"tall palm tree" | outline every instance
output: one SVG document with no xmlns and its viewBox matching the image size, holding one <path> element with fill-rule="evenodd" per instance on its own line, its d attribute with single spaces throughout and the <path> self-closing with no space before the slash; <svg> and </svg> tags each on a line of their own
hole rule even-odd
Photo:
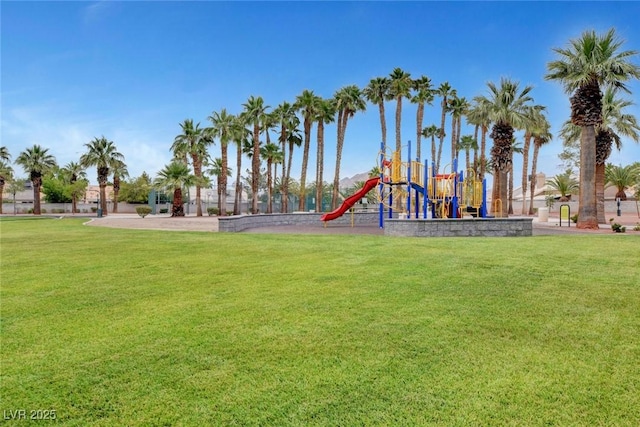
<svg viewBox="0 0 640 427">
<path fill-rule="evenodd" d="M 127 166 L 124 162 L 120 161 L 115 161 L 112 168 L 113 180 L 113 206 L 112 210 L 113 214 L 118 212 L 118 199 L 120 188 L 121 180 L 129 177 Z"/>
<path fill-rule="evenodd" d="M 428 77 L 423 75 L 417 79 L 413 80 L 413 90 L 415 91 L 415 95 L 411 98 L 411 102 L 417 104 L 416 123 L 416 157 L 421 160 L 421 141 L 423 126 L 424 108 L 425 104 L 430 105 L 432 104 L 434 97 L 431 85 L 431 81 Z"/>
<path fill-rule="evenodd" d="M 223 108 L 220 112 L 214 112 L 207 119 L 211 121 L 212 125 L 208 130 L 214 138 L 219 138 L 221 150 L 221 169 L 219 177 L 220 192 L 222 197 L 226 200 L 227 190 L 227 181 L 228 175 L 227 171 L 228 167 L 228 145 L 233 139 L 233 129 L 236 118 L 233 114 L 228 114 L 226 109 Z M 222 216 L 226 216 L 226 203 L 225 208 L 220 210 L 219 215 Z"/>
<path fill-rule="evenodd" d="M 82 189 L 76 189 L 76 183 L 80 180 L 86 180 L 86 174 L 85 169 L 80 163 L 76 162 L 69 162 L 63 169 L 64 173 L 72 187 L 72 213 L 77 213 L 77 199 L 82 193 L 79 191 Z M 115 188 L 115 181 L 114 186 Z"/>
<path fill-rule="evenodd" d="M 508 212 L 510 215 L 514 213 L 513 210 L 513 203 L 514 181 L 513 158 L 514 153 L 522 154 L 522 146 L 514 139 L 512 144 L 511 153 L 511 160 L 508 173 L 509 177 L 508 186 Z"/>
<path fill-rule="evenodd" d="M 527 118 L 526 111 L 528 103 L 534 100 L 528 94 L 532 90 L 532 86 L 526 86 L 521 91 L 518 83 L 506 78 L 502 78 L 499 86 L 491 82 L 487 83 L 489 90 L 489 97 L 484 97 L 483 102 L 488 102 L 489 117 L 493 123 L 492 131 L 490 137 L 495 141 L 491 151 L 494 173 L 494 181 L 492 199 L 494 206 L 494 211 L 497 206 L 496 201 L 501 200 L 501 212 L 495 213 L 504 217 L 508 216 L 508 187 L 507 176 L 511 166 L 511 156 L 514 128 L 522 128 Z"/>
<path fill-rule="evenodd" d="M 158 174 L 154 182 L 155 187 L 169 191 L 173 191 L 172 217 L 181 217 L 185 216 L 183 204 L 182 189 L 191 186 L 195 182 L 196 178 L 191 172 L 187 163 L 178 159 L 174 159 L 170 164 L 166 165 Z"/>
<path fill-rule="evenodd" d="M 221 216 L 226 215 L 226 192 L 223 191 L 223 187 L 222 183 L 223 179 L 222 175 L 224 170 L 225 175 L 224 180 L 233 175 L 232 174 L 232 169 L 228 167 L 223 168 L 223 163 L 222 158 L 219 157 L 214 159 L 207 162 L 207 166 L 211 167 L 205 172 L 208 174 L 216 177 L 218 215 Z"/>
<path fill-rule="evenodd" d="M 299 120 L 295 114 L 295 107 L 288 102 L 283 102 L 276 107 L 273 112 L 276 121 L 280 127 L 280 133 L 278 139 L 284 160 L 287 156 L 288 139 L 290 134 L 296 129 L 299 124 Z M 282 213 L 288 212 L 288 188 L 287 184 L 288 180 L 288 166 L 286 161 L 282 161 L 282 177 L 280 181 L 281 186 L 280 190 L 282 195 L 281 210 Z"/>
<path fill-rule="evenodd" d="M 318 98 L 312 91 L 305 89 L 302 94 L 296 97 L 295 108 L 302 112 L 303 119 L 304 141 L 300 185 L 300 192 L 299 209 L 300 211 L 304 210 L 306 198 L 306 177 L 308 165 L 308 160 L 310 147 L 311 131 L 315 115 L 315 110 Z"/>
<path fill-rule="evenodd" d="M 354 116 L 357 111 L 365 111 L 366 107 L 366 103 L 363 97 L 362 92 L 356 85 L 349 85 L 338 90 L 334 95 L 335 106 L 337 113 L 337 134 L 336 163 L 332 196 L 332 209 L 336 209 L 338 201 L 341 159 L 348 120 Z"/>
<path fill-rule="evenodd" d="M 528 180 L 528 170 L 530 146 L 533 138 L 532 129 L 534 129 L 540 119 L 541 110 L 542 111 L 546 110 L 544 106 L 535 105 L 537 106 L 527 107 L 526 111 L 527 119 L 524 124 L 524 132 L 522 152 L 523 156 L 522 177 L 521 183 L 522 195 L 522 200 L 521 213 L 524 214 L 526 209 L 527 186 Z"/>
<path fill-rule="evenodd" d="M 241 210 L 242 182 L 241 178 L 243 147 L 245 143 L 249 141 L 251 134 L 250 130 L 246 126 L 244 118 L 245 116 L 241 114 L 234 118 L 231 128 L 231 140 L 235 143 L 237 148 L 236 157 L 236 171 L 234 203 L 234 215 L 239 215 Z"/>
<path fill-rule="evenodd" d="M 617 190 L 615 197 L 623 201 L 628 199 L 625 190 L 635 185 L 640 184 L 640 168 L 634 165 L 618 166 L 608 164 L 605 171 L 606 183 L 612 186 L 615 186 Z"/>
<path fill-rule="evenodd" d="M 84 144 L 88 151 L 80 157 L 80 163 L 83 167 L 87 168 L 95 165 L 97 169 L 97 176 L 100 189 L 100 202 L 103 215 L 107 215 L 107 208 L 106 191 L 107 181 L 110 174 L 110 170 L 118 162 L 124 162 L 124 157 L 117 149 L 114 143 L 103 136 L 99 138 L 94 138 L 91 142 Z"/>
<path fill-rule="evenodd" d="M 454 95 L 449 101 L 448 110 L 452 116 L 452 124 L 451 147 L 451 164 L 453 168 L 453 160 L 458 158 L 459 150 L 457 146 L 460 139 L 460 133 L 462 117 L 466 114 L 467 109 L 470 107 L 465 97 L 460 98 Z"/>
<path fill-rule="evenodd" d="M 192 162 L 194 174 L 196 178 L 194 181 L 196 188 L 196 216 L 203 216 L 201 202 L 201 189 L 203 182 L 203 177 L 202 170 L 203 164 L 208 155 L 207 147 L 213 142 L 210 135 L 204 129 L 200 128 L 200 123 L 194 124 L 193 119 L 185 119 L 180 125 L 182 133 L 175 137 L 171 148 L 175 158 L 182 159 L 186 162 L 187 158 L 190 157 Z"/>
<path fill-rule="evenodd" d="M 532 178 L 530 181 L 530 201 L 528 213 L 529 215 L 533 215 L 534 211 L 534 198 L 536 187 L 537 161 L 540 148 L 552 140 L 553 136 L 550 131 L 550 125 L 546 117 L 541 110 L 540 115 L 535 118 L 535 126 L 531 130 L 533 137 L 534 149 L 532 157 L 532 165 L 531 174 Z"/>
<path fill-rule="evenodd" d="M 458 147 L 459 150 L 465 150 L 465 156 L 466 160 L 465 165 L 466 169 L 465 170 L 465 177 L 472 169 L 471 165 L 470 152 L 472 150 L 477 150 L 478 147 L 476 139 L 471 135 L 464 135 L 460 140 Z"/>
<path fill-rule="evenodd" d="M 413 81 L 410 74 L 399 68 L 395 68 L 390 74 L 390 88 L 389 92 L 391 97 L 396 100 L 395 125 L 395 140 L 396 150 L 401 158 L 401 149 L 402 145 L 401 132 L 402 104 L 403 98 L 410 98 Z"/>
<path fill-rule="evenodd" d="M 431 160 L 435 165 L 436 153 L 436 148 L 435 137 L 440 135 L 440 129 L 434 124 L 424 128 L 422 132 L 422 136 L 426 138 L 431 138 Z"/>
<path fill-rule="evenodd" d="M 256 97 L 252 96 L 243 105 L 246 122 L 253 125 L 253 140 L 251 162 L 252 160 L 251 177 L 252 205 L 252 214 L 258 214 L 258 199 L 260 167 L 260 141 L 259 137 L 260 131 L 260 125 L 267 110 L 271 107 L 264 105 L 263 97 Z"/>
<path fill-rule="evenodd" d="M 324 151 L 324 124 L 335 121 L 335 106 L 333 101 L 329 99 L 319 99 L 315 111 L 316 111 L 315 120 L 317 123 L 317 145 L 316 178 L 316 212 L 322 212 L 323 190 Z"/>
<path fill-rule="evenodd" d="M 263 159 L 267 161 L 267 213 L 273 213 L 272 201 L 273 202 L 272 192 L 273 188 L 273 180 L 272 167 L 279 163 L 283 162 L 283 154 L 278 145 L 273 143 L 270 143 L 261 148 L 261 155 Z"/>
<path fill-rule="evenodd" d="M 20 166 L 28 173 L 33 186 L 34 207 L 33 211 L 34 215 L 41 215 L 40 193 L 42 184 L 42 176 L 54 168 L 56 165 L 55 157 L 48 153 L 48 149 L 44 148 L 39 145 L 34 145 L 33 147 L 25 149 L 16 159 L 15 163 Z"/>
<path fill-rule="evenodd" d="M 439 172 L 443 145 L 445 136 L 446 114 L 448 110 L 448 96 L 456 96 L 456 91 L 450 86 L 448 82 L 443 82 L 434 93 L 441 97 L 442 97 L 441 106 L 441 119 L 439 140 L 439 144 L 435 168 L 437 173 Z"/>
<path fill-rule="evenodd" d="M 631 57 L 638 53 L 634 51 L 621 51 L 622 41 L 616 37 L 615 31 L 612 27 L 605 35 L 599 35 L 593 30 L 584 32 L 580 38 L 570 40 L 568 48 L 553 48 L 555 52 L 559 58 L 546 64 L 549 72 L 544 78 L 548 80 L 557 80 L 563 85 L 566 93 L 571 95 L 571 121 L 581 128 L 580 171 L 580 183 L 579 206 L 577 227 L 585 229 L 598 229 L 596 183 L 596 126 L 602 123 L 602 99 L 601 86 L 614 86 L 629 92 L 625 82 L 633 78 L 640 79 L 640 67 L 630 62 Z"/>
<path fill-rule="evenodd" d="M 368 85 L 363 90 L 363 94 L 366 100 L 378 106 L 381 131 L 381 139 L 384 151 L 386 152 L 387 142 L 387 129 L 386 125 L 385 102 L 390 99 L 390 80 L 385 77 L 376 77 L 378 78 L 371 79 Z"/>
<path fill-rule="evenodd" d="M 626 108 L 632 106 L 632 102 L 619 97 L 617 87 L 607 87 L 602 99 L 602 123 L 596 125 L 596 165 L 595 169 L 596 183 L 597 217 L 599 224 L 606 223 L 604 208 L 605 170 L 606 162 L 611 152 L 614 143 L 619 150 L 621 146 L 621 137 L 624 136 L 636 142 L 640 141 L 640 127 L 635 116 L 623 112 Z M 572 145 L 580 140 L 581 128 L 569 120 L 563 124 L 561 132 L 565 145 Z"/>
<path fill-rule="evenodd" d="M 478 179 L 483 181 L 486 171 L 487 162 L 486 157 L 486 137 L 491 121 L 489 117 L 489 105 L 483 97 L 478 96 L 473 98 L 473 103 L 469 108 L 467 115 L 467 119 L 469 123 L 479 126 L 481 136 L 480 147 L 479 172 Z"/>
<path fill-rule="evenodd" d="M 13 174 L 13 170 L 9 164 L 4 160 L 4 156 L 1 156 L 0 163 L 0 214 L 4 213 L 3 212 L 3 196 L 4 188 L 6 181 L 11 180 Z M 0 147 L 3 148 L 5 147 Z"/>
</svg>

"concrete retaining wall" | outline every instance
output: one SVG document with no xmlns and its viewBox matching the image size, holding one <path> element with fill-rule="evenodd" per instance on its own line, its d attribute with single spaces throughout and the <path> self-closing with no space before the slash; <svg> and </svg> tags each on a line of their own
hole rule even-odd
<svg viewBox="0 0 640 427">
<path fill-rule="evenodd" d="M 294 225 L 312 225 L 317 226 L 322 224 L 320 217 L 324 214 L 320 213 L 302 213 L 284 214 L 269 214 L 247 215 L 224 217 L 218 217 L 218 225 L 219 232 L 239 232 L 247 229 L 254 228 Z M 351 224 L 352 217 L 355 225 L 367 225 L 378 224 L 378 212 L 369 212 L 367 213 L 356 213 L 352 214 L 348 213 L 339 218 L 332 221 L 332 223 L 343 224 Z"/>
<path fill-rule="evenodd" d="M 409 220 L 399 219 L 385 220 L 384 234 L 391 236 L 430 237 L 449 237 L 464 236 L 499 237 L 532 236 L 532 218 L 478 218 L 476 219 L 413 219 Z"/>
</svg>

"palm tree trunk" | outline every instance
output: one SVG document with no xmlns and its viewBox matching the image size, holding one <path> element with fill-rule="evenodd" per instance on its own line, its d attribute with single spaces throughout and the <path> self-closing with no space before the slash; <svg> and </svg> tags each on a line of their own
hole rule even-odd
<svg viewBox="0 0 640 427">
<path fill-rule="evenodd" d="M 340 110 L 338 114 L 337 133 L 336 161 L 336 165 L 335 169 L 333 186 L 332 193 L 332 198 L 331 209 L 334 210 L 337 208 L 338 196 L 339 189 L 340 169 L 341 159 L 343 144 L 344 133 L 343 126 L 346 126 L 346 122 L 345 118 L 347 115 L 344 110 Z"/>
<path fill-rule="evenodd" d="M 400 160 L 402 156 L 401 153 L 401 126 L 402 104 L 402 96 L 397 96 L 397 102 L 395 118 L 395 134 L 396 150 L 399 154 Z"/>
<path fill-rule="evenodd" d="M 239 140 L 237 143 L 237 155 L 236 168 L 237 168 L 235 189 L 234 206 L 234 215 L 240 215 L 241 206 L 240 208 L 241 202 L 242 187 L 241 180 L 241 175 L 242 153 L 242 144 Z"/>
<path fill-rule="evenodd" d="M 386 152 L 387 142 L 387 137 L 386 139 L 387 134 L 386 119 L 384 102 L 383 98 L 378 105 L 379 107 L 379 114 L 380 118 L 381 130 L 383 148 L 383 152 Z"/>
<path fill-rule="evenodd" d="M 481 138 L 480 161 L 480 180 L 483 180 L 486 173 L 486 135 L 488 131 L 488 126 L 482 126 L 481 133 Z"/>
<path fill-rule="evenodd" d="M 272 213 L 272 162 L 269 158 L 267 161 L 267 213 Z"/>
<path fill-rule="evenodd" d="M 228 159 L 228 152 L 227 143 L 221 141 L 221 163 L 220 190 L 221 196 L 223 200 L 221 208 L 219 214 L 221 216 L 226 216 L 227 205 L 226 201 L 227 197 L 227 189 Z M 200 204 L 197 205 L 200 206 Z"/>
<path fill-rule="evenodd" d="M 527 131 L 524 136 L 523 153 L 522 179 L 521 183 L 522 195 L 522 203 L 521 214 L 524 215 L 526 208 L 527 182 L 528 164 L 528 159 L 530 147 L 531 139 L 532 138 L 531 133 Z"/>
<path fill-rule="evenodd" d="M 114 198 L 113 202 L 114 202 L 112 210 L 113 213 L 118 213 L 118 198 L 120 187 L 120 180 L 118 176 L 114 176 L 113 187 L 113 198 Z M 73 198 L 72 201 L 73 203 Z"/>
<path fill-rule="evenodd" d="M 33 187 L 34 206 L 33 213 L 35 215 L 41 215 L 41 209 L 40 196 L 42 181 L 41 177 L 40 177 L 32 179 Z"/>
<path fill-rule="evenodd" d="M 432 154 L 431 160 L 434 165 L 435 165 L 436 157 L 436 148 L 435 137 L 436 136 L 432 135 L 431 140 L 431 156 Z"/>
<path fill-rule="evenodd" d="M 605 211 L 605 200 L 604 196 L 605 184 L 605 163 L 601 164 L 596 164 L 595 170 L 596 188 L 597 212 L 597 220 L 599 224 L 606 224 Z"/>
<path fill-rule="evenodd" d="M 475 125 L 474 130 L 474 147 L 473 164 L 474 178 L 477 179 L 478 175 L 478 141 L 479 125 Z"/>
<path fill-rule="evenodd" d="M 441 114 L 441 122 L 439 140 L 439 144 L 437 157 L 435 169 L 436 168 L 435 174 L 439 173 L 440 169 L 440 166 L 442 151 L 445 135 L 446 116 L 447 98 L 448 97 L 444 96 L 441 105 L 442 109 Z"/>
<path fill-rule="evenodd" d="M 324 141 L 324 120 L 319 120 L 317 127 L 317 158 L 316 181 L 316 212 L 323 212 L 323 183 Z"/>
<path fill-rule="evenodd" d="M 172 217 L 178 217 L 185 216 L 184 211 L 183 205 L 182 192 L 181 188 L 177 188 L 175 189 L 174 190 L 174 198 L 172 208 Z"/>
<path fill-rule="evenodd" d="M 578 219 L 576 227 L 580 229 L 598 229 L 596 190 L 595 180 L 596 176 L 595 171 L 596 162 L 595 127 L 591 125 L 582 127 L 581 136 L 580 165 L 580 183 L 579 200 Z"/>
<path fill-rule="evenodd" d="M 306 177 L 308 165 L 308 159 L 310 147 L 311 131 L 312 123 L 310 119 L 305 119 L 304 124 L 304 142 L 300 184 L 300 190 L 299 211 L 304 211 L 306 206 Z"/>
<path fill-rule="evenodd" d="M 509 175 L 508 190 L 508 214 L 511 215 L 513 214 L 513 194 L 514 186 L 513 165 L 513 158 L 512 160 L 509 170 L 508 177 Z M 512 157 L 513 157 L 513 153 L 512 152 Z"/>
<path fill-rule="evenodd" d="M 287 210 L 286 212 L 288 212 L 288 199 L 289 195 L 288 191 L 289 187 L 290 176 L 292 165 L 293 153 L 294 145 L 293 141 L 289 141 L 289 150 L 287 164 L 287 173 L 286 178 L 284 184 L 285 190 L 285 194 L 282 196 L 287 198 L 286 202 Z M 293 206 L 292 209 L 294 209 Z"/>
<path fill-rule="evenodd" d="M 537 162 L 540 144 L 534 141 L 534 148 L 532 160 L 532 164 L 530 186 L 530 201 L 528 213 L 530 215 L 534 215 L 534 197 L 536 188 L 536 184 Z"/>
<path fill-rule="evenodd" d="M 416 157 L 420 162 L 421 158 L 421 145 L 422 127 L 424 112 L 424 103 L 418 103 L 416 118 Z M 408 159 L 410 161 L 412 160 Z"/>
<path fill-rule="evenodd" d="M 280 212 L 285 214 L 288 210 L 288 198 L 286 182 L 285 183 L 287 173 L 286 170 L 286 161 L 287 157 L 286 150 L 286 136 L 287 134 L 286 125 L 283 120 L 281 129 L 281 133 L 280 137 L 282 152 L 283 159 L 282 164 L 281 187 L 281 201 Z"/>
<path fill-rule="evenodd" d="M 259 124 L 257 120 L 254 124 L 253 137 L 253 144 L 252 167 L 252 179 L 251 183 L 252 191 L 252 214 L 258 214 L 258 197 L 260 165 L 260 155 L 259 128 Z"/>
<path fill-rule="evenodd" d="M 4 188 L 5 184 L 5 180 L 2 178 L 0 178 L 0 214 L 4 213 L 3 212 L 3 202 L 2 204 Z"/>
<path fill-rule="evenodd" d="M 194 174 L 197 180 L 196 185 L 196 216 L 201 217 L 203 214 L 201 204 L 201 192 L 200 181 L 202 177 L 202 162 L 198 155 L 193 154 L 192 157 L 193 166 L 194 170 Z"/>
</svg>

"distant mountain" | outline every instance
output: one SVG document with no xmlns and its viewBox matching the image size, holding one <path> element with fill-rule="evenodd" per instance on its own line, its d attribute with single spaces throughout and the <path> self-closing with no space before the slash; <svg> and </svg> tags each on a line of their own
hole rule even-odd
<svg viewBox="0 0 640 427">
<path fill-rule="evenodd" d="M 361 181 L 365 181 L 369 179 L 369 172 L 364 172 L 355 175 L 352 177 L 348 178 L 344 178 L 339 181 L 339 187 L 342 189 L 353 187 L 357 182 Z"/>
</svg>

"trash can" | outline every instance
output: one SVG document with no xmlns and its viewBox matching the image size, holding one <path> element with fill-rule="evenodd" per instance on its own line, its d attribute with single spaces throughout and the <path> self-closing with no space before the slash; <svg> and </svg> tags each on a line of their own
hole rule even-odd
<svg viewBox="0 0 640 427">
<path fill-rule="evenodd" d="M 541 207 L 539 208 L 538 209 L 538 222 L 548 222 L 549 214 L 549 208 L 547 207 Z"/>
<path fill-rule="evenodd" d="M 102 218 L 103 216 L 103 212 L 101 208 L 98 208 L 97 211 L 97 216 L 98 218 Z"/>
</svg>

